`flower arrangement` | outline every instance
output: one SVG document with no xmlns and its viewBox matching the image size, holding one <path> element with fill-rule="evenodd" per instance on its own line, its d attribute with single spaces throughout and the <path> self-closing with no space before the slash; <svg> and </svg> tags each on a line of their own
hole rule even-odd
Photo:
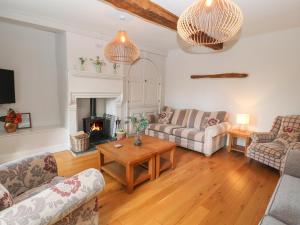
<svg viewBox="0 0 300 225">
<path fill-rule="evenodd" d="M 149 123 L 148 120 L 141 115 L 140 114 L 139 118 L 135 117 L 136 116 L 128 117 L 129 120 L 125 122 L 128 123 L 126 124 L 131 123 L 134 130 L 136 134 L 136 139 L 134 144 L 138 146 L 142 144 L 141 140 L 140 139 L 140 133 L 144 131 L 148 126 Z"/>
<path fill-rule="evenodd" d="M 90 61 L 94 64 L 96 68 L 96 72 L 101 73 L 102 71 L 102 66 L 105 66 L 106 65 L 105 61 L 99 59 L 101 58 L 98 56 L 97 55 L 96 59 L 94 59 L 90 58 Z"/>
<path fill-rule="evenodd" d="M 2 116 L 0 117 L 0 121 L 5 123 L 4 126 L 5 130 L 9 133 L 14 132 L 16 131 L 17 125 L 18 124 L 22 122 L 22 117 L 21 113 L 16 113 L 13 109 L 9 109 L 9 110 L 6 116 Z"/>
</svg>

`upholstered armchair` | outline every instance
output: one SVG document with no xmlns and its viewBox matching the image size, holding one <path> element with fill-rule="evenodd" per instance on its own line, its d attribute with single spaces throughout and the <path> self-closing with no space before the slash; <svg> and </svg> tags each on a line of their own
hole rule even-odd
<svg viewBox="0 0 300 225">
<path fill-rule="evenodd" d="M 288 150 L 299 149 L 300 143 L 299 144 L 300 126 L 300 116 L 299 115 L 295 116 L 280 116 L 276 118 L 270 131 L 271 132 L 254 132 L 252 135 L 252 144 L 248 147 L 246 155 L 250 158 L 272 167 L 276 169 L 280 170 L 282 162 Z"/>
<path fill-rule="evenodd" d="M 72 225 L 99 225 L 98 204 L 98 196 L 105 184 L 102 174 L 97 169 L 88 169 L 70 178 L 58 177 L 57 170 L 57 165 L 54 157 L 50 154 L 43 154 L 0 165 L 0 225 Z"/>
</svg>

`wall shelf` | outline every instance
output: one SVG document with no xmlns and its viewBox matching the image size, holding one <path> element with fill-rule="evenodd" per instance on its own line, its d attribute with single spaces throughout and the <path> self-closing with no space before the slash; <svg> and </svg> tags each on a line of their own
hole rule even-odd
<svg viewBox="0 0 300 225">
<path fill-rule="evenodd" d="M 115 74 L 103 73 L 99 73 L 88 71 L 70 71 L 69 74 L 75 77 L 85 78 L 98 79 L 105 79 L 118 80 L 122 80 L 124 76 L 123 74 Z"/>
</svg>

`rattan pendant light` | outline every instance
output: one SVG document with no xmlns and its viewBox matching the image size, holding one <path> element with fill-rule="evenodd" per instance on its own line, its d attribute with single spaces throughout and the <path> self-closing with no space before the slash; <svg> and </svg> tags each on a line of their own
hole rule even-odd
<svg viewBox="0 0 300 225">
<path fill-rule="evenodd" d="M 179 34 L 184 40 L 190 44 L 195 45 L 206 45 L 223 43 L 228 41 L 236 35 L 240 29 L 243 23 L 243 15 L 241 9 L 231 0 L 198 0 L 194 3 L 183 12 L 178 21 L 177 28 Z"/>
<path fill-rule="evenodd" d="M 140 56 L 140 52 L 136 45 L 130 40 L 128 36 L 126 31 L 119 31 L 113 41 L 108 44 L 105 48 L 105 57 L 110 61 L 116 63 L 131 64 L 136 61 L 139 57 Z"/>
</svg>

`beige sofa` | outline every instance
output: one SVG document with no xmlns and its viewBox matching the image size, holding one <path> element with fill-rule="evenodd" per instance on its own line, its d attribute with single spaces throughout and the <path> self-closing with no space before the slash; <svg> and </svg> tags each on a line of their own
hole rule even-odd
<svg viewBox="0 0 300 225">
<path fill-rule="evenodd" d="M 169 107 L 164 107 L 163 111 L 173 111 L 172 117 L 169 124 L 161 124 L 156 121 L 151 120 L 145 134 L 169 141 L 174 142 L 179 146 L 202 153 L 207 156 L 211 155 L 218 150 L 226 146 L 227 132 L 231 125 L 227 121 L 228 117 L 227 113 L 223 111 L 213 112 L 206 112 L 195 109 L 173 109 Z M 207 126 L 207 122 L 211 119 L 218 121 L 218 124 L 209 126 Z"/>
</svg>

